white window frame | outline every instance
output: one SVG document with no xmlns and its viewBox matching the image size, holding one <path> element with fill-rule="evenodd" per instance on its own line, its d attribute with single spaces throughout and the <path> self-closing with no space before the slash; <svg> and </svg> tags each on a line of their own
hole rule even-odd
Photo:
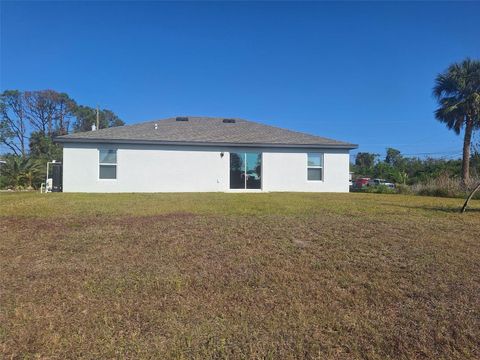
<svg viewBox="0 0 480 360">
<path fill-rule="evenodd" d="M 307 155 L 307 167 L 306 174 L 308 183 L 309 182 L 323 182 L 324 180 L 324 153 L 320 152 L 308 152 Z M 321 179 L 319 180 L 312 180 L 308 179 L 308 170 L 310 169 L 320 169 L 321 171 Z M 308 160 L 308 159 L 310 155 L 317 155 L 320 157 L 321 161 L 321 165 L 309 165 Z"/>
<path fill-rule="evenodd" d="M 114 148 L 99 148 L 98 151 L 98 180 L 101 181 L 117 181 L 118 177 L 118 149 Z M 114 178 L 101 178 L 100 175 L 100 167 L 103 166 L 113 166 L 117 169 L 115 173 L 116 177 Z M 104 163 L 100 162 L 100 157 L 101 151 L 113 151 L 111 150 L 115 151 L 115 155 L 116 161 L 115 163 Z"/>
</svg>

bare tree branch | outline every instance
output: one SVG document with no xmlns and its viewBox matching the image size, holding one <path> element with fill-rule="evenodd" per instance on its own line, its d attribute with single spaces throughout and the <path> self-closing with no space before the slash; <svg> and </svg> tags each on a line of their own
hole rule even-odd
<svg viewBox="0 0 480 360">
<path fill-rule="evenodd" d="M 2 93 L 0 97 L 1 122 L 0 131 L 0 141 L 10 148 L 15 153 L 24 157 L 26 156 L 26 142 L 27 138 L 26 133 L 27 129 L 25 116 L 23 95 L 18 91 L 7 90 Z"/>
</svg>

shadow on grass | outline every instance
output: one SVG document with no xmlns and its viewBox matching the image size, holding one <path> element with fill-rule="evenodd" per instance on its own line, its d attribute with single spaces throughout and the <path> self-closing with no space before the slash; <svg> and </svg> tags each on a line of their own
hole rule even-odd
<svg viewBox="0 0 480 360">
<path fill-rule="evenodd" d="M 390 204 L 388 205 L 390 206 L 394 206 L 403 208 L 416 209 L 431 211 L 436 211 L 448 213 L 456 213 L 460 214 L 460 209 L 461 211 L 462 206 L 456 207 L 434 206 L 419 205 L 419 206 L 410 205 Z M 480 208 L 475 208 L 467 207 L 465 213 L 480 213 Z"/>
</svg>

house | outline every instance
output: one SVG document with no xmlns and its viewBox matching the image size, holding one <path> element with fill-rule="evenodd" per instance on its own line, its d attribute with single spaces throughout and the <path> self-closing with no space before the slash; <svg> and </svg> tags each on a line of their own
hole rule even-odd
<svg viewBox="0 0 480 360">
<path fill-rule="evenodd" d="M 131 125 L 78 133 L 57 137 L 56 141 L 63 144 L 63 191 L 68 192 L 250 192 L 272 191 L 319 192 L 349 192 L 349 150 L 357 147 L 352 144 L 266 125 L 246 120 L 190 116 L 177 117 Z"/>
</svg>

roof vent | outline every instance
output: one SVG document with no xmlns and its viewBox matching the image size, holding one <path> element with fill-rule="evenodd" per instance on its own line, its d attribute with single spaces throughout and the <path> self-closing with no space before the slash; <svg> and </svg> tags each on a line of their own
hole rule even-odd
<svg viewBox="0 0 480 360">
<path fill-rule="evenodd" d="M 234 123 L 237 121 L 234 119 L 223 119 L 223 123 Z"/>
<path fill-rule="evenodd" d="M 176 117 L 176 121 L 188 121 L 188 117 Z"/>
</svg>

